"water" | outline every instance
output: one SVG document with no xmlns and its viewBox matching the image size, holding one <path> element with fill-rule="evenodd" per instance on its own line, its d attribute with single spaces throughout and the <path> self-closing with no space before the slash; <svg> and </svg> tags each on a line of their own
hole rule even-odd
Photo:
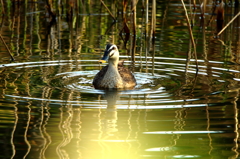
<svg viewBox="0 0 240 159">
<path fill-rule="evenodd" d="M 99 2 L 84 3 L 85 8 L 79 7 L 79 14 L 73 9 L 73 18 L 67 20 L 69 6 L 64 6 L 61 15 L 55 1 L 52 6 L 56 16 L 56 23 L 52 26 L 50 18 L 46 17 L 45 2 L 31 3 L 11 3 L 5 7 L 6 16 L 0 18 L 3 22 L 1 34 L 11 50 L 16 61 L 11 63 L 6 49 L 1 42 L 0 79 L 0 121 L 1 151 L 0 158 L 17 158 L 110 159 L 127 158 L 131 159 L 146 158 L 174 159 L 183 158 L 223 159 L 228 158 L 239 158 L 238 142 L 239 138 L 238 107 L 239 100 L 240 76 L 238 55 L 239 49 L 239 17 L 223 34 L 218 40 L 213 38 L 216 26 L 214 20 L 204 33 L 199 26 L 194 26 L 194 34 L 196 39 L 199 71 L 196 73 L 197 68 L 195 59 L 192 53 L 188 55 L 189 47 L 189 37 L 184 15 L 181 4 L 173 2 L 167 2 L 157 1 L 157 21 L 156 36 L 154 45 L 149 45 L 149 41 L 145 41 L 144 32 L 145 25 L 141 25 L 145 18 L 142 14 L 141 1 L 137 6 L 137 18 L 138 24 L 135 60 L 133 64 L 130 57 L 131 35 L 125 49 L 124 43 L 119 35 L 122 25 L 121 13 L 119 13 L 119 21 L 112 25 L 112 19 Z M 95 75 L 104 65 L 99 65 L 97 61 L 101 58 L 106 42 L 115 42 L 119 47 L 120 53 L 125 65 L 133 70 L 137 81 L 137 87 L 132 90 L 107 91 L 94 89 L 92 85 L 92 81 Z M 225 18 L 226 22 L 231 19 L 234 8 L 228 5 L 225 11 Z M 116 14 L 118 6 L 105 1 L 112 11 Z M 200 11 L 198 7 L 195 15 L 197 24 L 199 24 Z M 211 14 L 206 14 L 206 21 L 210 19 Z M 206 9 L 211 11 L 211 2 Z M 128 19 L 131 14 L 127 13 Z"/>
</svg>

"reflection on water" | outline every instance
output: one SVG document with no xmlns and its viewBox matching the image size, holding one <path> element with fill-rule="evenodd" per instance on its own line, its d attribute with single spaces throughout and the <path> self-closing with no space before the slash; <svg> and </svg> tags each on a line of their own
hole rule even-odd
<svg viewBox="0 0 240 159">
<path fill-rule="evenodd" d="M 136 38 L 128 33 L 132 31 L 131 11 L 118 12 L 121 7 L 120 2 L 112 3 L 105 0 L 106 4 L 114 14 L 118 15 L 117 23 L 112 23 L 112 19 L 99 2 L 78 2 L 73 1 L 65 6 L 54 1 L 53 4 L 39 1 L 25 4 L 13 1 L 1 11 L 8 14 L 1 16 L 2 26 L 1 34 L 11 50 L 16 61 L 9 64 L 9 56 L 6 52 L 6 48 L 1 44 L 0 63 L 0 130 L 2 150 L 0 158 L 34 158 L 111 159 L 164 158 L 168 159 L 183 158 L 212 158 L 216 159 L 239 158 L 238 142 L 239 138 L 238 103 L 240 83 L 239 58 L 239 18 L 221 35 L 220 39 L 214 39 L 216 25 L 211 13 L 211 2 L 207 3 L 205 18 L 212 22 L 204 29 L 197 26 L 193 27 L 197 48 L 199 70 L 197 75 L 196 60 L 192 53 L 187 29 L 181 4 L 174 2 L 157 1 L 157 7 L 155 41 L 150 40 L 144 30 L 150 26 L 145 27 L 145 5 L 138 1 L 137 10 L 137 21 Z M 125 60 L 125 65 L 133 70 L 138 84 L 134 90 L 97 90 L 92 87 L 92 80 L 95 75 L 103 66 L 97 63 L 102 54 L 106 42 L 112 42 L 119 45 L 121 58 Z M 229 22 L 238 10 L 227 3 L 225 11 L 226 15 L 224 20 Z M 198 4 L 193 14 L 198 24 L 201 11 Z M 134 59 L 129 55 L 135 50 Z"/>
<path fill-rule="evenodd" d="M 195 88 L 193 86 L 175 83 L 174 78 L 179 78 L 178 82 L 184 82 L 184 60 L 180 58 L 162 58 L 156 58 L 154 73 L 146 73 L 138 71 L 138 67 L 146 68 L 150 63 L 136 63 L 136 69 L 135 73 L 139 87 L 133 90 L 112 91 L 95 90 L 91 85 L 91 80 L 97 71 L 91 69 L 61 72 L 45 75 L 38 71 L 47 69 L 58 70 L 62 66 L 75 68 L 74 61 L 56 61 L 6 64 L 1 66 L 3 73 L 2 79 L 4 86 L 1 102 L 1 128 L 6 141 L 2 141 L 8 149 L 3 150 L 13 157 L 36 156 L 50 158 L 132 158 L 150 157 L 159 158 L 168 156 L 174 158 L 202 158 L 214 156 L 223 156 L 217 152 L 224 149 L 227 143 L 229 148 L 235 148 L 234 140 L 237 140 L 236 132 L 237 114 L 237 101 L 238 91 L 230 86 L 237 82 L 239 71 L 222 67 L 224 62 L 210 61 L 211 69 L 211 75 L 209 71 L 199 59 L 200 69 Z M 204 77 L 211 79 L 212 84 L 210 90 L 203 89 L 205 82 Z M 78 67 L 87 67 L 93 66 L 86 61 L 79 61 Z M 188 71 L 190 77 L 196 74 Z M 231 150 L 230 156 L 235 152 Z"/>
</svg>

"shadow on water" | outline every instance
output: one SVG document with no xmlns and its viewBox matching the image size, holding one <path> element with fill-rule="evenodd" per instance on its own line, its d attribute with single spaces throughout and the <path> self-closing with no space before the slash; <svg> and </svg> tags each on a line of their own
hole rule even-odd
<svg viewBox="0 0 240 159">
<path fill-rule="evenodd" d="M 189 28 L 181 2 L 165 1 L 122 1 L 106 1 L 71 1 L 67 2 L 59 1 L 1 1 L 1 36 L 6 44 L 0 43 L 0 141 L 2 147 L 0 158 L 55 158 L 118 159 L 127 158 L 131 159 L 144 158 L 195 158 L 212 159 L 239 158 L 239 90 L 240 86 L 239 53 L 239 7 L 237 1 L 229 3 L 205 1 L 201 4 L 185 4 L 187 9 L 194 39 L 189 38 Z M 97 63 L 102 55 L 102 50 L 107 42 L 115 43 L 119 47 L 121 58 L 125 60 L 125 65 L 133 71 L 138 84 L 134 90 L 110 91 L 97 90 L 92 87 L 92 81 L 97 72 L 103 67 Z M 10 55 L 16 60 L 9 64 Z M 221 30 L 230 23 L 230 25 L 220 34 Z M 11 51 L 5 50 L 7 45 Z"/>
</svg>

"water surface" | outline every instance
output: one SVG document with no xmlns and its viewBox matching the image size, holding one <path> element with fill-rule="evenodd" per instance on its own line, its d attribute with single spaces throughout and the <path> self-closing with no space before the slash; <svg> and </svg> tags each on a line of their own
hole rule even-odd
<svg viewBox="0 0 240 159">
<path fill-rule="evenodd" d="M 149 37 L 145 38 L 145 12 L 140 1 L 137 6 L 137 29 L 135 59 L 134 63 L 131 57 L 132 35 L 127 39 L 127 29 L 122 29 L 125 15 L 131 30 L 131 13 L 129 7 L 126 13 L 118 12 L 121 7 L 118 3 L 105 2 L 114 14 L 118 16 L 118 21 L 114 24 L 110 15 L 99 2 L 95 2 L 79 4 L 70 12 L 71 4 L 63 6 L 62 12 L 56 1 L 51 6 L 56 17 L 49 15 L 49 11 L 44 8 L 45 2 L 11 3 L 4 8 L 7 14 L 1 17 L 2 24 L 1 33 L 8 46 L 12 51 L 15 61 L 11 62 L 5 47 L 1 42 L 0 79 L 0 130 L 2 150 L 0 158 L 32 158 L 113 159 L 164 158 L 168 159 L 183 158 L 223 159 L 230 158 L 239 158 L 238 142 L 239 138 L 238 107 L 239 100 L 240 76 L 238 55 L 239 49 L 239 18 L 217 39 L 215 38 L 216 24 L 214 20 L 204 30 L 200 25 L 200 10 L 199 5 L 194 13 L 196 24 L 193 28 L 197 47 L 197 60 L 192 52 L 184 12 L 182 5 L 175 2 L 157 1 L 157 13 L 155 43 L 149 42 Z M 130 68 L 134 73 L 138 84 L 134 90 L 107 91 L 94 89 L 92 85 L 92 81 L 95 75 L 104 65 L 99 65 L 97 61 L 101 58 L 106 42 L 116 43 L 120 49 L 121 59 L 125 59 L 125 66 Z M 233 11 L 238 10 L 229 4 L 225 6 L 225 21 L 228 22 L 234 15 Z M 212 14 L 210 1 L 206 9 L 206 22 L 211 19 Z M 56 18 L 55 22 L 50 18 Z"/>
</svg>

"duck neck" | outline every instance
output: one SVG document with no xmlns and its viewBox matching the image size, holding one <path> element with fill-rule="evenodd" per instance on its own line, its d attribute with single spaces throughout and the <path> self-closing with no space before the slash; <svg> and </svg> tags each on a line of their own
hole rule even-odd
<svg viewBox="0 0 240 159">
<path fill-rule="evenodd" d="M 110 67 L 113 67 L 118 68 L 118 64 L 119 60 L 117 59 L 112 59 L 108 61 Z"/>
<path fill-rule="evenodd" d="M 117 78 L 121 78 L 119 73 L 118 70 L 118 60 L 115 59 L 115 60 L 112 59 L 107 62 L 109 62 L 109 66 L 108 73 L 112 75 Z"/>
</svg>

